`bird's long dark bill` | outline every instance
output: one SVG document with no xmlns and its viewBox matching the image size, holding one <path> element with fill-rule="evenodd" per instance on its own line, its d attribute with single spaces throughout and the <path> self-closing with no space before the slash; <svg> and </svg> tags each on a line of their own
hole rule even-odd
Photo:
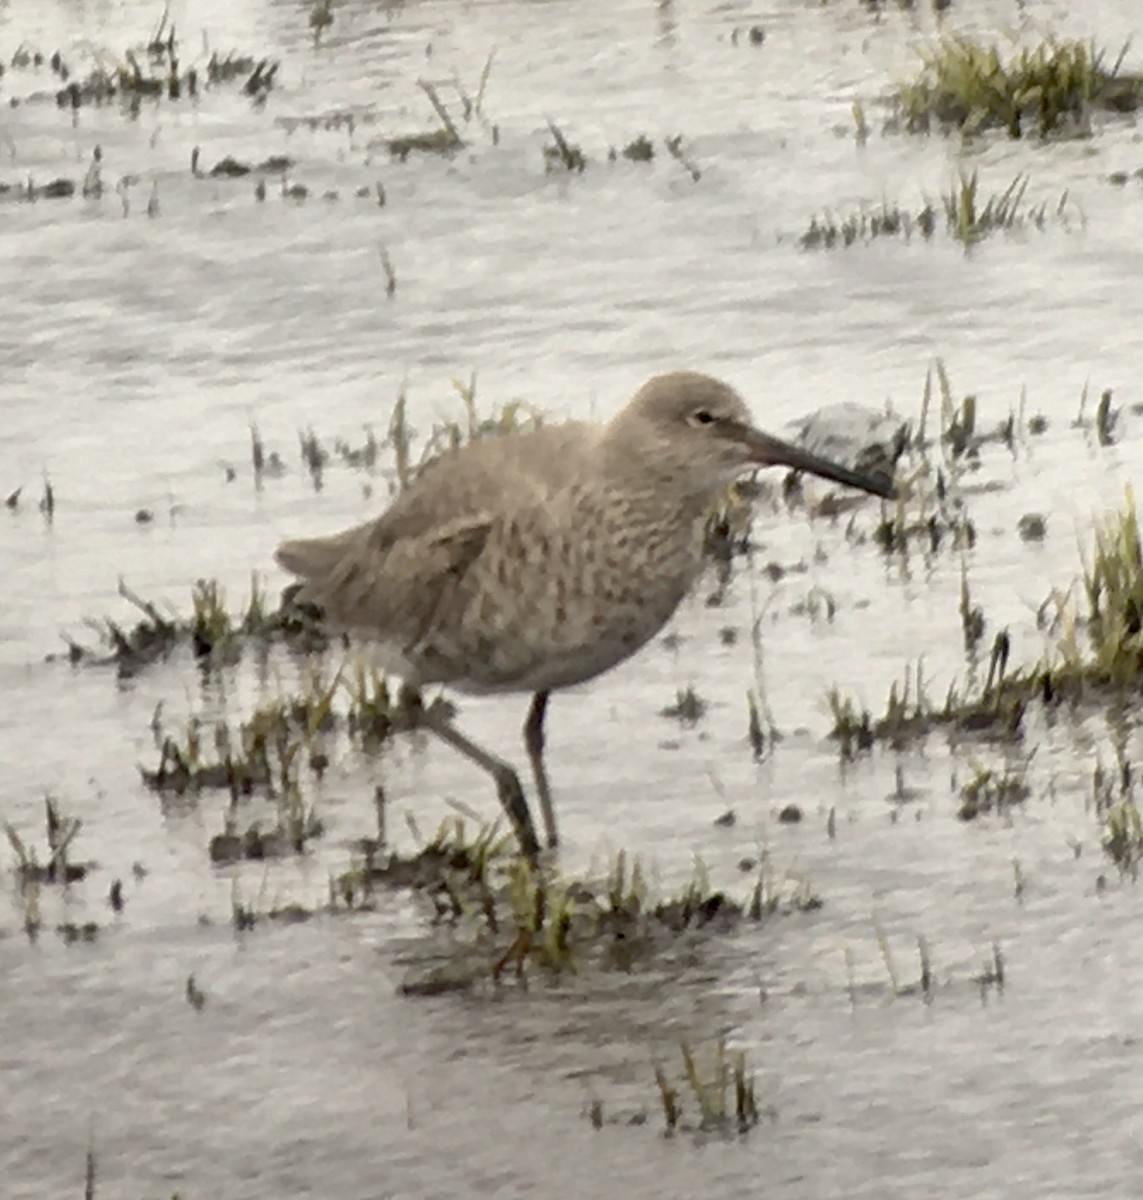
<svg viewBox="0 0 1143 1200">
<path fill-rule="evenodd" d="M 750 450 L 754 461 L 760 466 L 781 465 L 800 471 L 805 471 L 826 479 L 854 487 L 875 495 L 890 499 L 895 498 L 896 492 L 891 478 L 885 475 L 876 475 L 854 470 L 814 454 L 795 445 L 752 429 L 745 429 L 742 437 Z"/>
</svg>

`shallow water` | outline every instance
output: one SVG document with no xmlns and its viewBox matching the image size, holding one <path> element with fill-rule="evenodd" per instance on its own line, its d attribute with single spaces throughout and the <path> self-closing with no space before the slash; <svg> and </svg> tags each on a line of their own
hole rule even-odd
<svg viewBox="0 0 1143 1200">
<path fill-rule="evenodd" d="M 964 492 L 980 540 L 964 561 L 990 631 L 1009 626 L 1018 662 L 1042 650 L 1035 608 L 1078 570 L 1077 539 L 1138 471 L 1141 193 L 1105 178 L 1143 165 L 1133 120 L 1096 121 L 1092 137 L 1048 144 L 881 135 L 882 95 L 934 29 L 932 16 L 832 4 L 337 4 L 333 30 L 314 48 L 302 4 L 173 6 L 187 61 L 204 45 L 281 58 L 280 82 L 260 109 L 229 87 L 191 101 L 63 112 L 49 99 L 0 109 L 0 183 L 82 176 L 98 144 L 106 183 L 138 176 L 121 196 L 0 204 L 0 357 L 4 381 L 0 491 L 25 486 L 18 509 L 0 514 L 0 816 L 40 843 L 45 790 L 84 822 L 76 853 L 98 864 L 83 884 L 41 895 L 46 930 L 66 920 L 103 926 L 94 944 L 26 943 L 14 877 L 0 903 L 0 1174 L 5 1198 L 81 1194 L 84 1152 L 96 1146 L 100 1196 L 341 1197 L 572 1194 L 810 1196 L 1107 1196 L 1143 1166 L 1137 1138 L 1143 956 L 1133 929 L 1139 896 L 1102 860 L 1089 780 L 1110 735 L 1103 719 L 1031 724 L 1023 747 L 949 746 L 940 734 L 908 752 L 839 763 L 824 694 L 835 683 L 879 711 L 891 682 L 921 656 L 935 696 L 965 668 L 958 610 L 962 555 L 886 559 L 838 522 L 760 511 L 754 574 L 740 570 L 719 610 L 697 598 L 677 617 L 678 645 L 655 644 L 630 665 L 552 703 L 549 752 L 571 871 L 628 848 L 672 887 L 702 858 L 716 883 L 744 896 L 752 881 L 736 864 L 763 845 L 778 869 L 806 876 L 825 905 L 702 946 L 657 970 L 463 998 L 401 999 L 396 987 L 424 951 L 425 912 L 398 896 L 378 912 L 233 933 L 231 894 L 320 906 L 354 839 L 371 832 L 373 783 L 430 830 L 451 796 L 492 815 L 486 784 L 437 745 L 401 738 L 374 763 L 336 762 L 319 791 L 327 835 L 303 861 L 214 870 L 205 848 L 222 823 L 220 798 L 164 808 L 138 783 L 158 702 L 172 724 L 220 698 L 181 657 L 128 681 L 46 660 L 94 614 L 132 618 L 115 585 L 185 608 L 196 577 L 220 578 L 237 601 L 281 534 L 334 528 L 377 508 L 389 481 L 332 463 L 317 494 L 297 459 L 298 429 L 360 444 L 367 423 L 382 433 L 403 385 L 418 429 L 460 412 L 450 379 L 475 377 L 482 404 L 522 397 L 552 414 L 607 415 L 649 373 L 679 364 L 718 372 L 739 386 L 772 429 L 842 399 L 915 416 L 933 355 L 994 425 L 1020 404 L 1049 418 L 1046 435 L 986 449 Z M 1027 169 L 1030 200 L 1071 199 L 1070 224 L 988 240 L 967 255 L 946 237 L 807 253 L 797 243 L 814 213 L 938 197 L 963 166 L 991 192 Z M 743 1140 L 663 1139 L 651 1063 L 725 1034 L 748 1054 L 772 1117 Z M 151 4 L 42 4 L 29 13 L 0 7 L 0 62 L 25 39 L 74 63 L 145 41 L 159 15 Z M 483 114 L 460 155 L 392 162 L 378 139 L 434 127 L 416 80 L 460 78 L 470 95 L 494 49 Z M 985 4 L 950 19 L 968 30 L 1048 29 L 1116 46 L 1137 28 L 1132 5 L 1107 1 L 1079 16 L 1056 4 Z M 956 788 L 979 762 L 1020 761 L 1035 745 L 1031 800 L 1007 819 L 958 822 Z M 253 180 L 194 179 L 188 167 L 196 144 L 204 162 L 288 154 L 309 198 L 255 200 Z M 763 613 L 765 695 L 783 739 L 760 765 L 744 742 L 753 612 Z M 518 760 L 522 702 L 464 700 L 465 729 Z M 1116 445 L 1072 426 L 1084 384 L 1125 406 Z M 917 978 L 917 937 L 928 942 L 938 983 L 931 1002 L 891 995 L 880 930 L 902 983 Z M 583 176 L 544 175 L 548 117 L 592 159 Z M 248 461 L 251 420 L 290 469 L 256 490 Z M 693 731 L 658 714 L 689 683 L 711 706 Z M 45 67 L 0 78 L 0 101 L 54 87 Z M 247 712 L 259 684 L 244 671 L 223 680 L 228 712 Z M 1003 994 L 974 984 L 997 942 L 1008 966 Z M 658 142 L 651 165 L 606 158 L 642 132 Z M 679 132 L 702 177 L 695 183 L 658 140 Z M 1048 539 L 1027 545 L 1015 525 L 1029 511 L 1048 515 Z M 863 98 L 875 135 L 857 148 L 849 106 Z M 815 587 L 837 601 L 833 621 L 801 611 Z M 298 119 L 349 112 L 355 126 L 308 129 Z M 104 901 L 112 878 L 125 880 L 126 910 L 114 917 Z M 35 508 L 46 473 L 58 504 L 50 525 Z M 200 1012 L 184 999 L 190 973 L 208 996 Z M 396 269 L 396 294 L 386 297 L 380 245 Z M 732 35 L 757 22 L 767 31 L 761 48 Z M 761 566 L 805 564 L 773 585 Z M 792 802 L 807 814 L 798 826 L 775 819 Z M 584 1117 L 593 1097 L 605 1107 L 601 1131 Z M 353 193 L 382 181 L 386 206 Z M 877 515 L 865 505 L 854 528 L 868 535 Z M 918 799 L 895 798 L 897 770 Z"/>
</svg>

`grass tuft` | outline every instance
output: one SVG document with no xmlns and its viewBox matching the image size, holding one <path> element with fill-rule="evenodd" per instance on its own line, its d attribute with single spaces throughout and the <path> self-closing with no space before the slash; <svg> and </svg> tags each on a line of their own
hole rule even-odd
<svg viewBox="0 0 1143 1200">
<path fill-rule="evenodd" d="M 1026 778 L 1032 755 L 1015 766 L 1007 764 L 1001 769 L 995 770 L 974 761 L 970 762 L 973 772 L 972 778 L 960 790 L 960 805 L 957 816 L 963 821 L 969 821 L 994 812 L 1002 814 L 1012 807 L 1023 803 L 1032 792 Z"/>
<path fill-rule="evenodd" d="M 928 132 L 935 126 L 972 134 L 991 129 L 1002 129 L 1015 139 L 1033 131 L 1042 137 L 1070 128 L 1085 129 L 1090 110 L 1121 113 L 1135 112 L 1143 99 L 1143 76 L 1119 71 L 1127 46 L 1113 65 L 1108 66 L 1103 52 L 1087 41 L 1048 38 L 1035 47 L 1016 49 L 1006 56 L 999 46 L 965 36 L 948 35 L 922 54 L 921 68 L 915 77 L 899 84 L 895 99 L 904 127 L 911 132 Z"/>
<path fill-rule="evenodd" d="M 700 1065 L 700 1059 L 686 1041 L 679 1043 L 683 1069 L 683 1083 L 672 1085 L 662 1065 L 654 1064 L 654 1073 L 665 1122 L 665 1131 L 669 1135 L 682 1128 L 705 1133 L 745 1133 L 759 1122 L 759 1114 L 753 1073 L 748 1070 L 745 1052 L 728 1052 L 725 1040 L 720 1038 L 708 1056 L 713 1062 Z M 697 1110 L 698 1120 L 688 1124 L 683 1117 L 683 1088 Z"/>
<path fill-rule="evenodd" d="M 1043 231 L 1052 223 L 1068 229 L 1075 211 L 1081 225 L 1084 217 L 1070 202 L 1067 190 L 1052 204 L 1045 200 L 1037 204 L 1024 202 L 1030 176 L 1022 173 L 1013 178 L 1002 190 L 984 196 L 976 170 L 969 176 L 962 171 L 937 203 L 928 199 L 915 211 L 885 200 L 872 207 L 862 206 L 842 217 L 828 211 L 812 216 L 808 228 L 798 237 L 801 247 L 808 250 L 846 248 L 883 239 L 911 240 L 918 236 L 929 242 L 940 229 L 967 248 L 996 233 L 1010 233 L 1032 229 Z"/>
<path fill-rule="evenodd" d="M 1119 800 L 1107 814 L 1104 820 L 1104 831 L 1101 844 L 1104 851 L 1122 875 L 1130 875 L 1133 879 L 1137 879 L 1140 864 L 1143 860 L 1143 823 L 1138 806 L 1133 797 L 1129 795 Z"/>
</svg>

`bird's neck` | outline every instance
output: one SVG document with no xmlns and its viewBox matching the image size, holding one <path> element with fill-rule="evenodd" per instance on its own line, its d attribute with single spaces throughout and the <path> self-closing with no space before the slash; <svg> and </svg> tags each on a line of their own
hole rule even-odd
<svg viewBox="0 0 1143 1200">
<path fill-rule="evenodd" d="M 620 427 L 607 430 L 599 446 L 604 467 L 614 494 L 623 496 L 626 505 L 661 520 L 671 515 L 678 524 L 701 521 L 717 499 L 720 488 L 688 468 L 688 463 L 677 461 L 658 446 L 648 446 L 641 439 L 625 437 Z"/>
</svg>

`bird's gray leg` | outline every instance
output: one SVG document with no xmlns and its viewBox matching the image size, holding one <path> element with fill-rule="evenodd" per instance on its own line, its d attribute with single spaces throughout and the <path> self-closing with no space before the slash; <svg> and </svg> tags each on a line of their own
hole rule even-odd
<svg viewBox="0 0 1143 1200">
<path fill-rule="evenodd" d="M 508 763 L 483 749 L 457 730 L 448 718 L 423 708 L 416 718 L 416 723 L 428 729 L 490 775 L 496 784 L 499 798 L 516 831 L 524 855 L 533 862 L 538 858 L 539 845 L 534 825 L 517 773 Z"/>
<path fill-rule="evenodd" d="M 546 828 L 548 847 L 555 847 L 558 843 L 558 835 L 550 787 L 543 759 L 544 745 L 544 721 L 550 692 L 542 691 L 534 695 L 527 720 L 524 727 L 524 739 Z"/>
</svg>

